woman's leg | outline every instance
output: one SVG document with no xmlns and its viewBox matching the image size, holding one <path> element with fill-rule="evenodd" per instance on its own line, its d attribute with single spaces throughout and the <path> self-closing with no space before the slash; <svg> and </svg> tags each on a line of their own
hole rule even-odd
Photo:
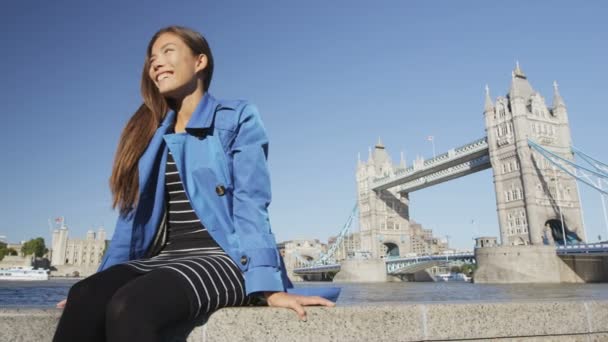
<svg viewBox="0 0 608 342">
<path fill-rule="evenodd" d="M 66 304 L 55 333 L 53 340 L 55 342 L 68 341 L 88 341 L 92 342 L 99 341 L 105 341 L 105 316 L 107 304 L 118 289 L 133 279 L 141 275 L 124 265 L 115 265 L 101 272 L 96 273 L 76 283 L 70 288 Z"/>
<path fill-rule="evenodd" d="M 158 268 L 131 281 L 117 291 L 108 304 L 106 312 L 106 335 L 108 341 L 116 342 L 129 341 L 145 341 L 150 342 L 161 341 L 161 333 L 162 329 L 176 322 L 188 320 L 192 316 L 193 304 L 190 298 L 191 288 L 187 280 L 180 274 L 174 270 L 166 268 Z"/>
</svg>

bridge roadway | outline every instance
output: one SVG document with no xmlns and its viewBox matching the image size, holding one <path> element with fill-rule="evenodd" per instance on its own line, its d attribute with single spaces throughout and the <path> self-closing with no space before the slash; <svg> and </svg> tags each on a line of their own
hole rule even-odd
<svg viewBox="0 0 608 342">
<path fill-rule="evenodd" d="M 489 156 L 489 148 L 486 136 L 463 146 L 448 151 L 431 159 L 422 161 L 422 164 L 415 162 L 412 166 L 398 171 L 391 175 L 375 179 L 372 184 L 372 190 L 379 191 L 399 186 L 398 192 L 412 192 L 430 186 L 486 169 L 491 167 Z"/>
<path fill-rule="evenodd" d="M 434 266 L 451 262 L 468 263 L 475 263 L 475 257 L 473 252 L 463 253 L 436 255 L 432 255 L 409 257 L 390 257 L 385 259 L 386 268 L 387 274 L 394 275 L 412 273 Z M 556 254 L 559 256 L 584 255 L 597 256 L 608 256 L 608 243 L 593 243 L 589 244 L 583 244 L 560 246 L 556 246 Z M 312 265 L 296 268 L 292 271 L 298 275 L 323 273 L 340 271 L 340 264 L 336 262 L 331 262 L 325 265 L 315 265 L 313 260 Z"/>
</svg>

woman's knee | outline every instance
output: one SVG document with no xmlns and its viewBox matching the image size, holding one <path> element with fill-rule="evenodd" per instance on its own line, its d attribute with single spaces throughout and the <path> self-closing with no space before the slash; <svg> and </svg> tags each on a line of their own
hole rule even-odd
<svg viewBox="0 0 608 342">
<path fill-rule="evenodd" d="M 122 269 L 117 266 L 114 266 L 103 272 L 96 273 L 74 284 L 68 292 L 67 305 L 72 306 L 79 305 L 100 306 L 104 306 L 109 299 L 114 293 L 116 285 L 117 279 L 122 282 L 123 278 L 127 279 Z"/>
<path fill-rule="evenodd" d="M 97 293 L 96 288 L 95 279 L 90 278 L 86 278 L 74 284 L 70 289 L 68 293 L 67 301 L 70 306 L 92 304 L 95 300 L 96 296 L 94 295 Z"/>
<path fill-rule="evenodd" d="M 136 300 L 136 296 L 132 293 L 130 294 L 127 288 L 118 290 L 114 296 L 111 299 L 106 307 L 106 321 L 108 325 L 125 324 L 130 324 L 140 318 L 142 309 L 140 301 Z"/>
</svg>

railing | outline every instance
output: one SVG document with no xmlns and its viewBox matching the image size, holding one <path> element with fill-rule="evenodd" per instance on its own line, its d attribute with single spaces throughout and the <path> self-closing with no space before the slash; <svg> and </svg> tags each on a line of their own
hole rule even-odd
<svg viewBox="0 0 608 342">
<path fill-rule="evenodd" d="M 406 178 L 420 172 L 427 171 L 432 168 L 458 159 L 471 154 L 481 151 L 488 148 L 487 138 L 485 137 L 468 144 L 448 151 L 431 159 L 423 161 L 422 168 L 415 164 L 405 169 L 398 170 L 393 174 L 375 178 L 372 182 L 372 187 L 377 188 L 397 180 L 400 178 Z"/>
<path fill-rule="evenodd" d="M 598 243 L 594 244 L 578 244 L 562 246 L 556 246 L 556 252 L 558 255 L 581 254 L 608 254 L 608 243 Z"/>
<path fill-rule="evenodd" d="M 442 260 L 459 259 L 463 259 L 475 257 L 473 252 L 466 252 L 464 253 L 438 254 L 434 255 L 427 255 L 408 257 L 389 257 L 385 258 L 385 263 L 411 262 L 419 262 L 433 260 Z"/>
<path fill-rule="evenodd" d="M 410 189 L 416 188 L 425 184 L 434 182 L 435 181 L 470 170 L 474 168 L 482 165 L 486 165 L 490 168 L 490 161 L 489 156 L 482 156 L 482 157 L 445 169 L 417 179 L 413 181 L 400 185 L 398 191 L 403 192 L 408 192 L 412 190 Z"/>
</svg>

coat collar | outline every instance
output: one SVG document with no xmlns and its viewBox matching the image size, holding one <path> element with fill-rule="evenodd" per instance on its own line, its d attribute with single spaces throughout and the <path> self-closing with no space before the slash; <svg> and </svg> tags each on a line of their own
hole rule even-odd
<svg viewBox="0 0 608 342">
<path fill-rule="evenodd" d="M 196 131 L 202 129 L 211 128 L 216 110 L 222 105 L 209 93 L 207 91 L 197 105 L 185 128 L 187 132 Z M 173 125 L 176 119 L 176 112 L 170 109 L 161 124 L 161 127 L 167 127 Z"/>
</svg>

